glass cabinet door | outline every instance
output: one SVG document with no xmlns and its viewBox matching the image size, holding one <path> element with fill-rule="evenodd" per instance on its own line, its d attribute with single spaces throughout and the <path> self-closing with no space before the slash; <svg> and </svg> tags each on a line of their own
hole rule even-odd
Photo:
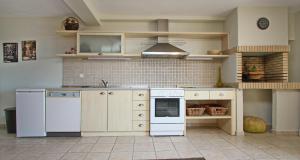
<svg viewBox="0 0 300 160">
<path fill-rule="evenodd" d="M 103 33 L 78 33 L 77 37 L 78 42 L 78 46 L 77 49 L 79 54 L 122 54 L 122 40 L 123 38 L 122 34 L 118 34 L 114 33 L 110 34 L 110 33 L 105 34 Z"/>
</svg>

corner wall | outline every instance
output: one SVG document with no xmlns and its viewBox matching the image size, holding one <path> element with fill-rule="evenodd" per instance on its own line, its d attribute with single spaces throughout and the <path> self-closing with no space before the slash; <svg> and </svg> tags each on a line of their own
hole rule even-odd
<svg viewBox="0 0 300 160">
<path fill-rule="evenodd" d="M 62 59 L 55 56 L 55 54 L 62 53 L 67 49 L 74 45 L 75 41 L 69 38 L 64 38 L 59 36 L 54 32 L 59 28 L 63 18 L 0 18 L 0 24 L 1 28 L 0 33 L 0 124 L 3 124 L 5 120 L 3 109 L 11 106 L 15 106 L 15 89 L 20 88 L 33 88 L 60 87 L 62 83 Z M 15 42 L 19 44 L 18 46 L 19 62 L 17 63 L 3 63 L 3 42 Z M 22 61 L 21 42 L 24 40 L 36 40 L 37 44 L 37 61 Z"/>
</svg>

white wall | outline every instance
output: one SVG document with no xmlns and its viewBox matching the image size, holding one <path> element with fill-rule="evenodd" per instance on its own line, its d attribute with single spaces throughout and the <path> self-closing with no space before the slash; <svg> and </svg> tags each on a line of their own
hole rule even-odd
<svg viewBox="0 0 300 160">
<path fill-rule="evenodd" d="M 60 27 L 62 19 L 60 18 L 0 18 L 0 24 L 1 28 L 0 33 L 0 101 L 0 124 L 4 124 L 4 114 L 3 109 L 9 106 L 15 106 L 15 89 L 18 88 L 60 87 L 62 83 L 62 59 L 55 57 L 56 53 L 63 53 L 67 48 L 74 47 L 75 41 L 69 38 L 63 38 L 55 34 L 55 31 Z M 37 40 L 37 61 L 22 61 L 21 56 L 21 40 Z M 19 51 L 19 63 L 3 63 L 3 49 L 2 42 L 15 42 L 19 43 L 18 47 Z"/>
<path fill-rule="evenodd" d="M 238 45 L 288 45 L 288 7 L 239 7 L 238 10 Z M 269 28 L 265 30 L 260 30 L 257 26 L 257 20 L 261 17 L 265 17 L 269 19 L 270 23 Z"/>
<path fill-rule="evenodd" d="M 300 12 L 299 12 L 295 14 L 295 39 L 294 41 L 290 41 L 291 47 L 291 51 L 289 55 L 289 81 L 294 82 L 300 82 L 300 73 L 299 75 L 300 65 L 299 61 L 300 59 Z"/>
</svg>

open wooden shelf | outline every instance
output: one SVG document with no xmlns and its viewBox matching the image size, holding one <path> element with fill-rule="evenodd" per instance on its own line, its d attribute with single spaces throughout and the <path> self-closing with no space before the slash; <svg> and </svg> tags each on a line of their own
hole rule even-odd
<svg viewBox="0 0 300 160">
<path fill-rule="evenodd" d="M 103 59 L 108 58 L 114 59 L 113 58 L 119 59 L 117 58 L 139 58 L 140 56 L 141 55 L 129 54 L 117 54 L 113 55 L 115 54 L 110 55 L 106 54 L 100 55 L 90 55 L 74 54 L 56 54 L 56 56 L 66 58 L 95 58 L 93 59 L 100 58 L 98 59 L 105 58 Z"/>
<path fill-rule="evenodd" d="M 141 55 L 142 54 L 114 54 L 108 55 L 110 54 L 96 55 L 92 55 L 74 54 L 56 54 L 56 56 L 64 58 L 142 58 Z M 226 58 L 229 56 L 227 55 L 191 55 L 184 58 L 187 60 L 206 60 L 221 59 Z"/>
<path fill-rule="evenodd" d="M 124 33 L 126 38 L 148 38 L 160 36 L 165 36 L 181 38 L 198 38 L 211 39 L 222 38 L 228 36 L 228 33 L 224 32 L 122 32 Z M 58 30 L 55 32 L 63 36 L 77 36 L 75 35 L 79 32 L 86 32 L 101 33 L 105 33 L 107 32 L 88 31 L 69 30 Z M 121 32 L 109 32 L 112 33 L 123 33 Z"/>
<path fill-rule="evenodd" d="M 205 114 L 201 116 L 186 116 L 186 119 L 191 120 L 195 119 L 193 120 L 198 120 L 213 119 L 229 119 L 233 118 L 229 115 L 219 116 L 212 116 Z"/>
<path fill-rule="evenodd" d="M 211 39 L 222 38 L 228 36 L 228 33 L 224 32 L 125 32 L 125 37 L 128 38 L 148 38 L 160 36 L 164 36 L 182 38 L 204 38 Z"/>
<path fill-rule="evenodd" d="M 68 37 L 74 36 L 74 38 L 77 34 L 78 30 L 59 30 L 57 31 L 56 32 L 56 33 L 63 36 Z"/>
</svg>

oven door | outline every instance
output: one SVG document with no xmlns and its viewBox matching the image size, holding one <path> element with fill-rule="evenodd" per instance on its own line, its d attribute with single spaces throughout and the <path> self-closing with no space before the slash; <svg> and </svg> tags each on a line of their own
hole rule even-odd
<svg viewBox="0 0 300 160">
<path fill-rule="evenodd" d="M 151 99 L 150 106 L 151 104 L 150 118 L 150 122 L 153 123 L 184 123 L 185 111 L 185 105 L 184 98 L 182 97 L 152 97 Z"/>
</svg>

